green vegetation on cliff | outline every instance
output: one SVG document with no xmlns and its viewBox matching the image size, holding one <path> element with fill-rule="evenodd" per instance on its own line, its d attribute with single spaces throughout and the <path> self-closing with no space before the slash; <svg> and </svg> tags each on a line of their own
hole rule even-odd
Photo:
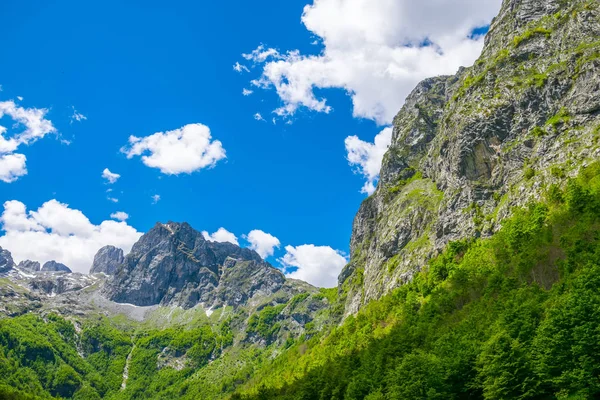
<svg viewBox="0 0 600 400">
<path fill-rule="evenodd" d="M 487 399 L 530 398 L 593 398 L 600 393 L 600 165 L 595 164 L 585 169 L 562 190 L 555 186 L 549 188 L 545 201 L 519 209 L 491 239 L 453 243 L 410 283 L 377 301 L 372 302 L 355 317 L 350 317 L 328 336 L 297 344 L 265 368 L 236 399 L 422 399 L 483 398 Z"/>
</svg>

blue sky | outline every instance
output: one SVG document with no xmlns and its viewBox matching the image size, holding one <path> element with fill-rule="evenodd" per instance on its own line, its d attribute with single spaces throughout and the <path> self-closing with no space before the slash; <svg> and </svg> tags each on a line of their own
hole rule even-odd
<svg viewBox="0 0 600 400">
<path fill-rule="evenodd" d="M 356 135 L 367 145 L 387 126 L 413 84 L 429 73 L 444 72 L 448 66 L 430 67 L 437 54 L 423 54 L 408 78 L 386 77 L 397 84 L 392 92 L 377 74 L 378 65 L 352 70 L 343 58 L 375 47 L 396 49 L 445 32 L 386 31 L 380 33 L 376 24 L 361 28 L 352 15 L 370 3 L 358 0 L 346 0 L 344 23 L 336 23 L 337 10 L 327 10 L 327 2 L 265 0 L 258 2 L 126 1 L 85 2 L 73 1 L 35 1 L 3 2 L 0 6 L 0 33 L 3 38 L 3 61 L 0 65 L 0 101 L 11 101 L 25 109 L 47 109 L 46 120 L 51 120 L 56 132 L 19 146 L 17 152 L 27 157 L 27 174 L 10 183 L 0 182 L 0 201 L 17 200 L 33 212 L 52 199 L 82 213 L 96 227 L 118 210 L 130 215 L 124 224 L 144 233 L 158 221 L 186 221 L 199 230 L 214 232 L 221 227 L 235 234 L 242 245 L 247 245 L 241 236 L 257 228 L 279 238 L 280 246 L 269 259 L 274 265 L 287 264 L 289 270 L 312 268 L 299 278 L 330 286 L 333 277 L 320 279 L 318 275 L 329 268 L 339 272 L 340 260 L 330 253 L 300 254 L 300 245 L 327 246 L 343 255 L 348 252 L 353 217 L 366 194 L 360 191 L 368 178 L 356 170 L 378 169 L 376 152 L 368 153 L 353 166 L 349 165 L 346 137 Z M 227 154 L 212 167 L 175 175 L 145 165 L 139 156 L 128 157 L 122 150 L 131 134 L 142 139 L 155 133 L 180 129 L 189 124 L 204 124 Z M 471 40 L 459 23 L 446 28 L 457 34 L 457 43 L 443 43 L 438 53 L 461 55 L 451 61 L 458 65 L 472 61 L 480 49 L 480 40 Z M 41 253 L 16 243 L 24 229 L 19 225 L 10 240 L 6 217 L 2 245 L 15 253 L 17 259 L 26 257 L 74 259 L 75 255 L 47 249 Z M 492 1 L 464 21 L 471 29 L 485 24 L 497 10 L 497 1 Z M 32 214 L 24 216 L 40 223 L 46 235 L 63 232 L 67 236 L 79 235 L 77 228 L 62 230 Z M 6 115 L 0 121 L 7 138 L 24 130 Z M 110 185 L 101 175 L 105 167 L 121 177 Z M 357 48 L 349 49 L 339 39 L 357 34 Z M 312 3 L 314 12 L 302 22 L 303 8 Z M 233 67 L 238 61 L 247 68 L 238 73 Z M 308 266 L 316 257 L 325 260 L 320 265 Z M 74 121 L 74 110 L 87 118 Z M 254 91 L 250 96 L 241 95 L 243 88 Z M 381 0 L 383 7 L 390 7 L 389 1 Z M 268 57 L 265 50 L 278 49 Z M 265 120 L 256 120 L 258 112 Z"/>
</svg>

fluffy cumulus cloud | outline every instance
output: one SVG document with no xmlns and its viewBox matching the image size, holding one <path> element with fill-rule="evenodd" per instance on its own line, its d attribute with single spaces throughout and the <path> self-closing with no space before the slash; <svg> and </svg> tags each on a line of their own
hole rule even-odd
<svg viewBox="0 0 600 400">
<path fill-rule="evenodd" d="M 15 153 L 17 154 L 0 154 L 0 180 L 7 183 L 13 182 L 17 180 L 18 178 L 27 174 L 26 163 L 26 157 L 22 154 Z"/>
<path fill-rule="evenodd" d="M 243 237 L 249 242 L 251 249 L 256 251 L 263 259 L 273 255 L 275 248 L 280 248 L 280 243 L 279 239 L 272 235 L 261 230 L 253 230 Z"/>
<path fill-rule="evenodd" d="M 240 245 L 236 236 L 236 235 L 226 230 L 226 229 L 222 227 L 212 234 L 209 234 L 208 231 L 203 231 L 202 233 L 205 239 L 210 241 L 217 242 L 228 242 L 236 245 Z"/>
<path fill-rule="evenodd" d="M 379 133 L 375 138 L 373 143 L 363 141 L 356 136 L 350 136 L 345 139 L 345 145 L 347 153 L 347 158 L 351 166 L 357 167 L 357 172 L 361 174 L 366 178 L 366 182 L 361 191 L 370 195 L 375 191 L 375 185 L 379 175 L 383 158 L 391 142 L 392 132 L 392 128 L 388 127 Z"/>
<path fill-rule="evenodd" d="M 24 203 L 15 200 L 4 202 L 4 208 L 0 221 L 4 235 L 0 237 L 0 246 L 10 251 L 17 262 L 28 259 L 43 263 L 50 260 L 54 260 L 64 263 L 74 271 L 87 273 L 90 269 L 95 253 L 102 247 L 106 245 L 113 245 L 122 249 L 127 253 L 142 234 L 125 222 L 120 222 L 108 220 L 95 225 L 81 212 L 55 200 L 48 201 L 35 211 L 28 211 Z"/>
<path fill-rule="evenodd" d="M 119 174 L 111 172 L 108 168 L 105 168 L 102 173 L 102 178 L 106 180 L 108 184 L 113 184 L 122 176 Z"/>
<path fill-rule="evenodd" d="M 339 252 L 327 246 L 317 246 L 310 244 L 295 247 L 289 246 L 285 246 L 286 254 L 279 260 L 285 269 L 287 277 L 305 281 L 315 286 L 329 288 L 337 286 L 337 277 L 348 260 Z"/>
<path fill-rule="evenodd" d="M 130 216 L 126 213 L 121 211 L 113 213 L 109 216 L 113 219 L 120 221 L 126 221 L 129 217 Z"/>
<path fill-rule="evenodd" d="M 282 116 L 292 115 L 301 107 L 325 113 L 332 111 L 326 99 L 315 94 L 315 88 L 337 88 L 345 90 L 352 98 L 354 116 L 373 120 L 382 125 L 389 124 L 409 93 L 420 80 L 435 75 L 455 73 L 460 66 L 471 64 L 479 55 L 483 45 L 483 38 L 472 36 L 473 29 L 487 25 L 499 10 L 501 0 L 316 0 L 304 8 L 302 22 L 323 46 L 321 53 L 314 55 L 303 54 L 296 50 L 283 52 L 261 45 L 251 53 L 242 55 L 246 60 L 262 66 L 262 75 L 251 82 L 257 87 L 274 88 L 284 105 L 274 112 Z"/>
<path fill-rule="evenodd" d="M 56 133 L 56 129 L 50 120 L 45 119 L 48 110 L 44 109 L 18 107 L 14 101 L 2 101 L 0 104 L 0 120 L 6 116 L 10 118 L 13 122 L 10 132 L 8 128 L 0 125 L 0 181 L 10 183 L 27 174 L 26 161 L 25 155 L 14 152 L 22 145 L 29 145 L 51 133 Z"/>
<path fill-rule="evenodd" d="M 226 158 L 226 154 L 221 142 L 217 140 L 212 140 L 210 129 L 206 126 L 201 124 L 190 124 L 178 129 L 165 132 L 159 132 L 143 138 L 133 136 L 129 137 L 129 145 L 120 150 L 130 159 L 136 156 L 141 156 L 143 162 L 146 166 L 159 169 L 163 174 L 176 175 L 183 173 L 191 173 L 198 170 L 215 166 L 219 160 Z"/>
</svg>

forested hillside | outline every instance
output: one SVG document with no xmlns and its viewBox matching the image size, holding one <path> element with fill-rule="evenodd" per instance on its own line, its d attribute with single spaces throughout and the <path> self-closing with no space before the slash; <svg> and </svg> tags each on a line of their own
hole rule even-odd
<svg viewBox="0 0 600 400">
<path fill-rule="evenodd" d="M 232 396 L 237 399 L 427 399 L 484 398 L 488 399 L 539 398 L 594 398 L 600 395 L 600 205 L 600 164 L 596 163 L 582 171 L 578 179 L 570 180 L 564 191 L 555 186 L 548 187 L 543 201 L 530 204 L 516 212 L 492 238 L 451 243 L 445 252 L 431 261 L 411 282 L 379 300 L 372 302 L 357 315 L 349 318 L 325 338 L 315 337 L 288 350 L 253 379 L 250 394 Z"/>
</svg>

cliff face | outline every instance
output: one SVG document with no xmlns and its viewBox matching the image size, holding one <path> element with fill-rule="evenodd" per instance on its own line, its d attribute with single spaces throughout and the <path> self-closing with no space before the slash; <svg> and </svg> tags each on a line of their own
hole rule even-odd
<svg viewBox="0 0 600 400">
<path fill-rule="evenodd" d="M 281 272 L 262 260 L 257 253 L 230 243 L 220 243 L 207 241 L 200 232 L 193 229 L 188 223 L 158 224 L 138 241 L 116 270 L 116 274 L 107 284 L 103 291 L 108 298 L 119 303 L 130 303 L 140 306 L 159 305 L 176 305 L 188 308 L 201 304 L 206 308 L 212 309 L 227 306 L 240 306 L 260 299 L 264 300 L 275 294 L 288 299 L 301 291 L 316 291 L 311 286 L 287 280 Z"/>
<path fill-rule="evenodd" d="M 351 245 L 351 260 L 340 276 L 340 291 L 346 298 L 345 314 L 355 313 L 363 305 L 407 281 L 449 242 L 493 234 L 512 208 L 539 197 L 554 184 L 562 184 L 567 176 L 575 175 L 580 167 L 600 156 L 600 11 L 598 2 L 586 0 L 506 0 L 490 28 L 482 55 L 473 67 L 459 70 L 456 75 L 428 79 L 418 84 L 395 119 L 392 143 L 384 159 L 377 191 L 363 203 L 354 221 Z"/>
<path fill-rule="evenodd" d="M 4 273 L 8 272 L 14 268 L 15 264 L 9 251 L 5 250 L 0 247 L 0 273 Z"/>
<path fill-rule="evenodd" d="M 90 270 L 90 274 L 103 273 L 107 275 L 114 275 L 117 271 L 124 261 L 124 253 L 122 249 L 109 245 L 101 248 L 95 255 L 92 266 Z"/>
</svg>

